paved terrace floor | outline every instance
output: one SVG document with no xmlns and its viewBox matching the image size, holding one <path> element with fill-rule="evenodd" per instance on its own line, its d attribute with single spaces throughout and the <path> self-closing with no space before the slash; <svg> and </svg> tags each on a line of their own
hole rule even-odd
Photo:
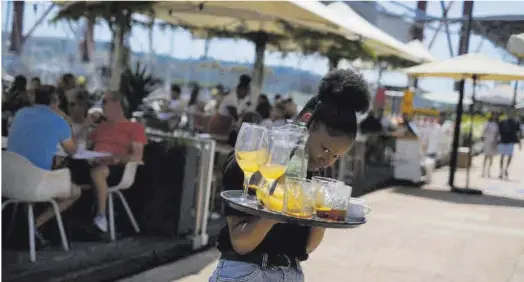
<svg viewBox="0 0 524 282">
<path fill-rule="evenodd" d="M 510 180 L 480 177 L 480 165 L 483 157 L 477 157 L 474 161 L 471 186 L 483 190 L 485 195 L 477 196 L 450 193 L 446 185 L 449 169 L 443 168 L 436 172 L 432 183 L 422 188 L 408 187 L 391 187 L 363 196 L 373 208 L 366 225 L 354 230 L 328 230 L 322 244 L 303 265 L 307 281 L 339 281 L 430 282 L 435 281 L 524 282 L 524 152 L 517 152 L 510 173 Z M 216 265 L 218 252 L 212 249 L 173 263 L 153 269 L 122 281 L 180 281 L 185 282 L 206 281 Z M 456 185 L 465 184 L 465 171 L 458 171 Z M 493 175 L 498 176 L 498 164 L 493 166 Z"/>
</svg>

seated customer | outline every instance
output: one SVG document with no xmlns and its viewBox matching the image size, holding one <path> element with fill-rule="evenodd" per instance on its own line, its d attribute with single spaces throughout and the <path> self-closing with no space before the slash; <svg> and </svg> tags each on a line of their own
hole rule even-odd
<svg viewBox="0 0 524 282">
<path fill-rule="evenodd" d="M 94 224 L 99 231 L 108 232 L 108 227 L 106 215 L 106 209 L 108 188 L 116 185 L 120 182 L 124 172 L 125 164 L 130 161 L 142 161 L 143 148 L 147 141 L 144 127 L 139 123 L 131 122 L 125 118 L 122 103 L 122 97 L 119 93 L 110 91 L 105 94 L 103 101 L 103 111 L 107 120 L 103 122 L 94 130 L 90 134 L 88 139 L 92 144 L 94 150 L 100 152 L 107 152 L 112 154 L 112 158 L 98 159 L 90 163 L 89 172 L 90 179 L 78 179 L 81 173 L 87 174 L 87 171 L 79 171 L 74 178 L 75 183 L 80 184 L 93 184 L 97 195 L 97 213 L 94 219 Z"/>
<path fill-rule="evenodd" d="M 219 135 L 224 135 L 229 134 L 234 123 L 239 121 L 241 116 L 248 107 L 249 109 L 249 96 L 251 89 L 250 83 L 252 78 L 247 75 L 241 75 L 236 90 L 223 98 L 219 107 L 217 114 L 212 117 L 209 122 L 209 133 Z"/>
<path fill-rule="evenodd" d="M 58 108 L 58 96 L 48 87 L 41 87 L 35 90 L 35 103 L 33 106 L 24 108 L 17 112 L 12 123 L 10 130 L 7 150 L 18 154 L 26 158 L 36 166 L 45 170 L 52 170 L 53 159 L 57 151 L 59 144 L 63 147 L 64 151 L 70 155 L 76 152 L 77 146 L 73 140 L 70 125 L 59 115 L 55 112 Z M 72 184 L 71 194 L 65 195 L 57 201 L 60 211 L 67 209 L 80 195 L 80 190 L 76 185 Z M 35 224 L 37 229 L 54 216 L 53 208 L 51 206 L 37 218 Z"/>
<path fill-rule="evenodd" d="M 68 104 L 68 111 L 70 115 L 72 131 L 79 148 L 79 151 L 86 149 L 86 143 L 90 128 L 92 122 L 87 118 L 87 114 L 89 107 L 89 103 L 88 101 L 89 93 L 85 90 L 81 88 L 76 88 L 67 92 Z"/>
</svg>

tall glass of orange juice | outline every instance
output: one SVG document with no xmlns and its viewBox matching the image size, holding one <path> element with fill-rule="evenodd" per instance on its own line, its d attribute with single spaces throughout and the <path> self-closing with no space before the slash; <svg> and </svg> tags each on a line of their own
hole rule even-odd
<svg viewBox="0 0 524 282">
<path fill-rule="evenodd" d="M 279 210 L 275 207 L 279 207 L 283 206 L 285 188 L 284 186 L 278 187 L 283 192 L 269 195 L 269 193 L 274 185 L 276 185 L 275 181 L 285 174 L 290 159 L 290 155 L 294 145 L 288 138 L 285 131 L 282 131 L 274 128 L 270 133 L 269 138 L 269 152 L 267 160 L 264 164 L 260 166 L 259 171 L 266 181 L 260 192 L 257 191 L 257 197 L 268 209 L 276 211 L 284 211 L 281 209 Z"/>
<path fill-rule="evenodd" d="M 240 201 L 245 204 L 253 204 L 257 202 L 251 199 L 250 199 L 248 194 L 249 188 L 249 182 L 253 174 L 260 169 L 260 166 L 266 163 L 268 156 L 268 147 L 269 143 L 268 138 L 268 132 L 265 127 L 247 123 L 243 123 L 238 134 L 235 146 L 235 156 L 238 164 L 244 173 L 244 198 Z"/>
</svg>

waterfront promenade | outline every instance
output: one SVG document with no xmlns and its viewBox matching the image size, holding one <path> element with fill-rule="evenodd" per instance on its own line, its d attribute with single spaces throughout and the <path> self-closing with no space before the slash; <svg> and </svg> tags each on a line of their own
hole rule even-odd
<svg viewBox="0 0 524 282">
<path fill-rule="evenodd" d="M 471 186 L 483 190 L 485 195 L 476 196 L 451 193 L 447 185 L 448 168 L 442 168 L 436 172 L 432 183 L 421 188 L 411 187 L 390 187 L 363 196 L 373 208 L 366 225 L 354 230 L 328 230 L 322 244 L 303 265 L 307 281 L 403 282 L 463 281 L 488 282 L 524 282 L 524 152 L 517 149 L 509 180 L 480 178 L 480 165 L 483 157 L 475 157 Z M 187 282 L 206 281 L 214 268 L 219 254 L 214 248 L 176 262 L 147 271 L 121 281 L 176 281 Z M 465 171 L 458 171 L 456 185 L 465 184 Z M 493 167 L 492 175 L 498 176 L 498 162 Z"/>
</svg>

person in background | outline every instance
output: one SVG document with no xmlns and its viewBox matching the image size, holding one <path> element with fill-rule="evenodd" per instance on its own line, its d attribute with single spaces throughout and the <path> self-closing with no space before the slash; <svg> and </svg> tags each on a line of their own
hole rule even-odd
<svg viewBox="0 0 524 282">
<path fill-rule="evenodd" d="M 75 88 L 76 86 L 76 80 L 73 74 L 69 73 L 67 73 L 62 76 L 58 84 L 57 91 L 57 92 L 59 99 L 59 106 L 60 110 L 66 114 L 68 114 L 68 103 L 67 99 L 66 92 Z"/>
<path fill-rule="evenodd" d="M 71 124 L 73 135 L 79 146 L 79 150 L 85 150 L 91 124 L 91 121 L 87 117 L 87 113 L 89 109 L 89 93 L 85 90 L 81 88 L 76 88 L 67 92 L 68 102 L 68 109 L 72 123 Z"/>
<path fill-rule="evenodd" d="M 190 98 L 187 105 L 188 111 L 193 112 L 202 112 L 203 110 L 203 102 L 199 99 L 200 91 L 200 87 L 197 83 L 193 83 L 190 95 Z"/>
<path fill-rule="evenodd" d="M 282 99 L 281 102 L 275 104 L 271 114 L 272 124 L 273 127 L 277 127 L 284 126 L 286 123 L 286 110 L 285 103 Z"/>
<path fill-rule="evenodd" d="M 282 100 L 282 96 L 280 94 L 276 94 L 274 97 L 274 105 L 275 105 L 281 102 Z"/>
<path fill-rule="evenodd" d="M 272 107 L 267 96 L 268 95 L 262 94 L 259 96 L 259 100 L 256 108 L 256 112 L 258 113 L 261 118 L 261 124 L 265 126 L 266 127 L 270 128 L 272 123 L 271 119 L 271 115 Z"/>
<path fill-rule="evenodd" d="M 125 168 L 125 164 L 130 161 L 142 162 L 143 149 L 147 141 L 144 127 L 139 123 L 131 122 L 125 118 L 122 104 L 123 98 L 121 94 L 117 92 L 110 91 L 105 94 L 103 101 L 103 110 L 106 120 L 90 133 L 88 140 L 92 143 L 93 151 L 111 153 L 111 157 L 102 159 L 96 159 L 93 163 L 71 167 L 74 182 L 79 185 L 93 184 L 96 190 L 97 202 L 97 213 L 94 219 L 94 225 L 99 232 L 106 233 L 108 230 L 108 224 L 106 214 L 106 207 L 108 195 L 108 188 L 117 185 L 121 181 Z"/>
<path fill-rule="evenodd" d="M 185 109 L 186 105 L 185 101 L 181 99 L 181 89 L 179 85 L 177 84 L 172 84 L 170 90 L 170 101 L 167 101 L 164 106 L 164 110 L 169 111 L 182 111 Z"/>
<path fill-rule="evenodd" d="M 209 122 L 209 130 L 211 134 L 216 134 L 225 135 L 229 133 L 234 122 L 238 121 L 245 110 L 248 106 L 249 100 L 248 96 L 249 96 L 251 89 L 250 82 L 251 84 L 251 77 L 245 74 L 240 76 L 239 81 L 235 90 L 224 97 L 219 107 L 217 114 L 212 117 Z"/>
<path fill-rule="evenodd" d="M 13 120 L 10 130 L 8 142 L 7 151 L 14 152 L 28 160 L 37 167 L 46 170 L 53 170 L 53 160 L 57 151 L 59 144 L 68 155 L 73 155 L 77 149 L 77 145 L 72 135 L 70 125 L 61 116 L 56 113 L 58 109 L 58 97 L 51 87 L 41 87 L 35 90 L 35 105 L 24 108 L 17 112 Z M 60 210 L 63 211 L 72 205 L 80 196 L 81 192 L 79 186 L 73 185 L 69 195 L 61 195 L 60 199 L 56 199 Z M 53 207 L 50 207 L 37 217 L 35 224 L 37 229 L 36 236 L 41 244 L 48 244 L 38 231 L 41 226 L 54 217 Z"/>
<path fill-rule="evenodd" d="M 508 118 L 500 122 L 498 126 L 499 130 L 499 136 L 500 142 L 498 148 L 500 155 L 500 173 L 499 178 L 502 179 L 503 177 L 508 178 L 508 173 L 509 167 L 511 163 L 513 154 L 514 144 L 519 144 L 519 149 L 522 148 L 520 140 L 522 137 L 522 133 L 520 129 L 520 123 L 517 118 L 516 109 L 510 110 Z M 507 162 L 504 168 L 504 158 L 507 157 Z"/>
<path fill-rule="evenodd" d="M 294 119 L 297 115 L 297 106 L 293 99 L 294 98 L 289 98 L 284 101 L 284 115 L 285 119 Z"/>
<path fill-rule="evenodd" d="M 41 85 L 41 81 L 40 78 L 37 77 L 33 77 L 30 82 L 29 89 L 32 90 L 38 89 Z"/>
<path fill-rule="evenodd" d="M 14 78 L 13 83 L 7 93 L 6 99 L 2 102 L 2 112 L 9 112 L 13 115 L 20 109 L 31 105 L 31 100 L 28 93 L 27 88 L 27 80 L 23 75 L 19 75 Z"/>
<path fill-rule="evenodd" d="M 28 96 L 30 103 L 30 104 L 34 104 L 34 94 L 35 90 L 42 86 L 39 78 L 37 77 L 33 77 L 30 82 L 29 84 L 28 91 Z"/>
<path fill-rule="evenodd" d="M 205 104 L 204 108 L 204 112 L 210 114 L 208 113 L 213 113 L 213 114 L 217 112 L 223 99 L 226 95 L 227 94 L 222 84 L 217 84 L 211 91 L 212 98 Z"/>
<path fill-rule="evenodd" d="M 484 127 L 481 138 L 483 143 L 483 148 L 484 158 L 482 170 L 482 177 L 486 177 L 486 170 L 487 172 L 487 176 L 491 178 L 491 169 L 493 158 L 497 153 L 497 139 L 499 132 L 498 124 L 499 120 L 498 114 L 493 113 L 489 118 Z"/>
</svg>

